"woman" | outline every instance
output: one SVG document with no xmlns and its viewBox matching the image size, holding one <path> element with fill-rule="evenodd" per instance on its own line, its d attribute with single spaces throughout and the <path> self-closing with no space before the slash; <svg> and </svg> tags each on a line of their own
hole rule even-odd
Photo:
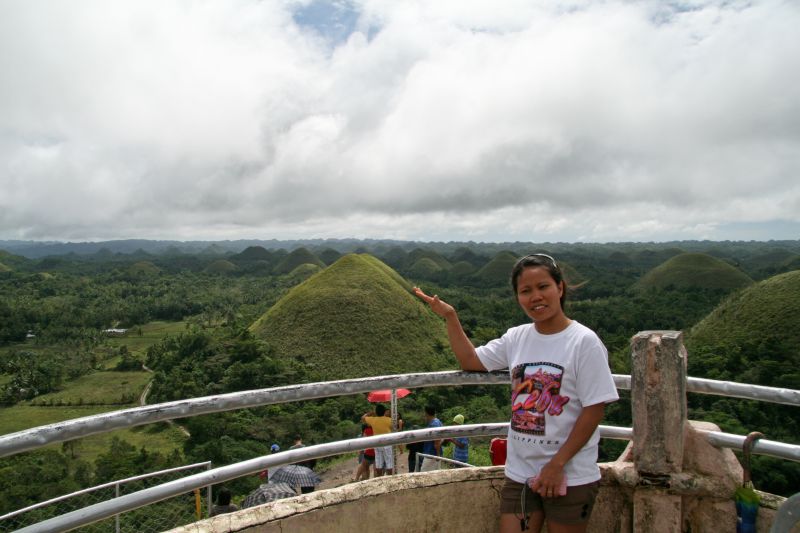
<svg viewBox="0 0 800 533">
<path fill-rule="evenodd" d="M 512 383 L 512 416 L 509 428 L 505 483 L 502 491 L 500 533 L 523 531 L 539 532 L 546 521 L 548 533 L 579 533 L 585 531 L 598 490 L 600 475 L 597 459 L 599 436 L 598 426 L 603 417 L 605 403 L 616 401 L 618 396 L 607 361 L 607 350 L 594 332 L 566 316 L 563 309 L 567 288 L 561 269 L 553 258 L 544 254 L 532 254 L 520 259 L 512 269 L 511 282 L 517 301 L 532 323 L 509 329 L 502 337 L 476 349 L 464 332 L 455 309 L 435 295 L 430 297 L 416 287 L 414 292 L 428 304 L 434 312 L 445 319 L 450 344 L 462 368 L 469 371 L 489 371 L 508 368 Z"/>
</svg>

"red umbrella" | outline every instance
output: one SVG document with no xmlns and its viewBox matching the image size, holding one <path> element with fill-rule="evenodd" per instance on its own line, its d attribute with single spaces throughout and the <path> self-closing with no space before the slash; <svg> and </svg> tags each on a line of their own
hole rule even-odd
<svg viewBox="0 0 800 533">
<path fill-rule="evenodd" d="M 386 402 L 391 400 L 391 389 L 387 389 L 383 390 L 377 390 L 369 392 L 367 396 L 367 400 L 373 403 L 382 402 Z M 406 396 L 412 392 L 407 389 L 401 388 L 396 390 L 396 395 L 398 399 Z"/>
</svg>

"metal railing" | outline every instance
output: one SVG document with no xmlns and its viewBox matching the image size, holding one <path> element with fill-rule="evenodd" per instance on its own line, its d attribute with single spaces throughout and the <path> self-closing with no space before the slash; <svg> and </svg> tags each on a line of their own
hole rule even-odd
<svg viewBox="0 0 800 533">
<path fill-rule="evenodd" d="M 161 421 L 239 409 L 368 392 L 377 389 L 433 387 L 437 386 L 509 384 L 508 372 L 478 372 L 446 371 L 440 372 L 392 375 L 286 386 L 203 397 L 150 405 L 64 421 L 0 436 L 0 457 L 16 454 L 52 443 L 67 441 L 77 438 Z M 686 391 L 800 406 L 800 391 L 696 378 L 689 377 Z M 614 374 L 614 380 L 618 389 L 630 389 L 631 376 Z"/>
<path fill-rule="evenodd" d="M 211 484 L 222 483 L 267 469 L 298 462 L 356 451 L 368 448 L 458 437 L 486 437 L 507 435 L 508 423 L 448 426 L 401 432 L 346 440 L 309 446 L 277 453 L 217 468 L 103 502 L 35 524 L 19 531 L 26 533 L 44 533 L 69 530 L 168 498 Z M 759 438 L 752 452 L 800 462 L 800 447 Z M 627 440 L 633 437 L 632 429 L 609 426 L 600 426 L 600 437 Z M 711 438 L 723 436 L 722 446 L 741 450 L 745 437 L 715 432 L 700 431 Z"/>
<path fill-rule="evenodd" d="M 71 420 L 18 432 L 0 437 L 0 457 L 15 454 L 56 442 L 160 421 L 251 407 L 369 392 L 376 389 L 466 385 L 509 384 L 508 372 L 472 372 L 449 371 L 374 377 L 295 385 L 205 397 L 151 405 Z M 78 527 L 209 485 L 220 483 L 282 465 L 375 447 L 456 437 L 494 436 L 507 434 L 509 423 L 449 426 L 352 439 L 291 450 L 217 468 L 103 502 L 44 521 L 20 530 L 27 532 L 63 531 Z M 800 406 L 800 391 L 694 378 L 688 378 L 687 391 Z M 752 452 L 800 462 L 800 446 L 759 439 L 752 448 Z M 704 432 L 713 445 L 741 450 L 745 437 L 718 432 Z M 632 429 L 600 425 L 601 437 L 628 440 L 632 438 Z M 613 375 L 619 389 L 630 389 L 631 377 L 625 375 Z"/>
<path fill-rule="evenodd" d="M 15 531 L 27 524 L 34 523 L 42 519 L 29 516 L 34 511 L 52 508 L 51 513 L 63 514 L 75 509 L 81 509 L 86 507 L 86 500 L 96 502 L 121 497 L 123 487 L 154 478 L 164 478 L 183 471 L 202 469 L 211 470 L 211 462 L 207 461 L 153 472 L 113 481 L 60 496 L 22 508 L 0 516 L 0 531 Z M 132 524 L 122 528 L 121 514 L 116 514 L 114 518 L 114 532 L 119 533 L 123 531 L 159 531 L 163 529 L 158 526 L 148 528 L 138 524 L 131 529 Z M 212 502 L 211 485 L 207 485 L 207 501 Z M 161 525 L 175 523 L 176 519 L 165 521 L 162 515 Z M 182 513 L 183 517 L 189 515 L 194 516 L 194 513 Z M 210 503 L 207 510 L 210 516 Z M 152 517 L 148 521 L 153 522 Z"/>
</svg>

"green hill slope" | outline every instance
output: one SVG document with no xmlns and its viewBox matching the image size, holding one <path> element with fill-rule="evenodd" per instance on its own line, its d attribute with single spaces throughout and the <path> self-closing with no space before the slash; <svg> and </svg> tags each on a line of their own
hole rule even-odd
<svg viewBox="0 0 800 533">
<path fill-rule="evenodd" d="M 16 269 L 13 267 L 18 267 L 25 264 L 29 262 L 27 258 L 17 255 L 12 254 L 4 250 L 0 250 L 0 261 L 12 270 Z"/>
<path fill-rule="evenodd" d="M 270 261 L 274 257 L 272 253 L 263 247 L 259 246 L 249 246 L 240 253 L 229 257 L 233 261 L 239 262 L 256 261 Z"/>
<path fill-rule="evenodd" d="M 689 369 L 698 369 L 696 375 L 705 375 L 716 372 L 722 378 L 733 378 L 737 381 L 800 389 L 800 291 L 800 270 L 778 275 L 755 284 L 731 296 L 687 333 L 687 346 L 690 350 Z"/>
<path fill-rule="evenodd" d="M 510 277 L 511 271 L 518 258 L 513 252 L 508 251 L 504 251 L 499 253 L 494 257 L 475 274 L 477 278 L 486 283 L 498 286 L 506 284 L 510 284 Z"/>
<path fill-rule="evenodd" d="M 138 261 L 130 266 L 128 269 L 128 273 L 133 276 L 153 276 L 157 275 L 160 271 L 160 269 L 150 261 Z"/>
<path fill-rule="evenodd" d="M 233 272 L 237 270 L 236 265 L 227 260 L 221 259 L 214 261 L 207 266 L 204 270 L 205 272 L 213 274 L 223 274 Z"/>
<path fill-rule="evenodd" d="M 316 256 L 306 248 L 298 248 L 291 252 L 279 262 L 275 268 L 274 273 L 279 275 L 291 273 L 294 269 L 303 264 L 310 264 L 319 266 L 321 268 L 325 268 L 326 265 Z"/>
<path fill-rule="evenodd" d="M 451 266 L 450 262 L 445 257 L 433 250 L 420 248 L 416 248 L 409 253 L 408 260 L 412 265 L 424 259 L 427 259 L 438 265 L 439 269 L 444 270 L 448 270 Z"/>
<path fill-rule="evenodd" d="M 716 289 L 731 290 L 743 287 L 752 283 L 751 278 L 733 266 L 726 262 L 706 254 L 698 253 L 684 253 L 671 258 L 648 272 L 634 286 L 639 289 L 664 289 L 670 287 L 682 289 Z"/>
<path fill-rule="evenodd" d="M 331 266 L 295 287 L 250 327 L 251 331 L 274 347 L 278 356 L 296 359 L 306 364 L 313 378 L 328 380 L 408 372 L 435 370 L 453 366 L 453 359 L 445 351 L 447 340 L 443 322 L 410 293 L 410 285 L 388 266 L 372 256 L 351 254 L 343 257 Z"/>
<path fill-rule="evenodd" d="M 443 269 L 435 262 L 429 258 L 425 257 L 416 261 L 409 270 L 409 274 L 414 278 L 424 279 L 428 279 L 438 273 L 442 272 Z"/>
</svg>

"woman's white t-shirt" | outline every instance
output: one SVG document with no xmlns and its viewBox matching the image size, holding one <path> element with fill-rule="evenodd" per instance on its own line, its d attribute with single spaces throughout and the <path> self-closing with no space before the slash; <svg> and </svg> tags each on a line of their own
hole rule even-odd
<svg viewBox="0 0 800 533">
<path fill-rule="evenodd" d="M 538 333 L 532 323 L 509 329 L 502 337 L 475 349 L 480 361 L 489 371 L 509 368 L 512 387 L 512 416 L 509 428 L 506 476 L 521 483 L 536 475 L 566 441 L 583 407 L 618 400 L 618 395 L 608 363 L 608 353 L 598 336 L 590 329 L 573 320 L 568 327 L 556 334 L 547 335 Z M 586 444 L 565 466 L 564 470 L 569 486 L 581 485 L 600 480 L 600 471 L 597 463 L 599 431 L 597 428 Z"/>
</svg>

